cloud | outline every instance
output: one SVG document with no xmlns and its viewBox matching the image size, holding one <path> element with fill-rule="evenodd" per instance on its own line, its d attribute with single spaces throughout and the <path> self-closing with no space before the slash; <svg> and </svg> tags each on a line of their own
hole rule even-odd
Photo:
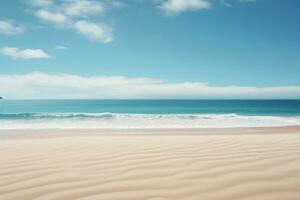
<svg viewBox="0 0 300 200">
<path fill-rule="evenodd" d="M 103 14 L 106 8 L 106 6 L 110 5 L 114 8 L 118 1 L 103 1 L 103 2 L 88 0 L 63 0 L 58 3 L 54 4 L 54 2 L 50 3 L 43 4 L 38 9 L 34 11 L 35 15 L 40 19 L 47 22 L 50 22 L 56 26 L 67 29 L 72 29 L 84 36 L 95 41 L 106 43 L 114 41 L 113 40 L 112 28 L 104 23 L 96 23 L 91 20 L 91 17 L 95 15 Z"/>
<path fill-rule="evenodd" d="M 220 0 L 220 3 L 225 6 L 228 7 L 233 7 L 231 3 L 229 3 L 225 0 Z"/>
<path fill-rule="evenodd" d="M 231 0 L 233 1 L 227 0 L 220 0 L 221 5 L 222 5 L 226 7 L 233 7 L 233 3 L 237 2 L 242 3 L 252 3 L 257 1 L 255 0 L 237 0 L 235 1 Z"/>
<path fill-rule="evenodd" d="M 108 43 L 113 41 L 111 28 L 108 27 L 104 25 L 97 24 L 82 20 L 75 23 L 75 28 L 80 34 L 84 35 L 93 40 L 100 41 L 105 42 L 103 43 Z"/>
<path fill-rule="evenodd" d="M 72 0 L 70 1 L 66 1 L 68 2 L 64 4 L 63 8 L 65 12 L 66 15 L 73 16 L 85 16 L 98 14 L 104 12 L 105 9 L 102 3 L 100 2 L 85 0 Z"/>
<path fill-rule="evenodd" d="M 124 6 L 124 3 L 120 1 L 116 0 L 106 0 L 106 4 L 107 3 L 111 6 L 113 7 L 120 8 Z"/>
<path fill-rule="evenodd" d="M 46 10 L 39 10 L 36 12 L 36 16 L 43 20 L 51 22 L 57 24 L 62 24 L 67 22 L 67 17 L 64 15 L 60 13 L 56 12 L 50 12 Z"/>
<path fill-rule="evenodd" d="M 1 95 L 6 98 L 53 98 L 86 98 L 109 99 L 141 99 L 145 98 L 162 99 L 205 99 L 209 98 L 220 99 L 231 99 L 235 98 L 252 99 L 261 99 L 284 98 L 293 99 L 300 98 L 300 85 L 296 86 L 270 87 L 254 87 L 226 86 L 220 87 L 207 85 L 206 83 L 194 82 L 172 83 L 154 79 L 146 78 L 129 78 L 122 76 L 95 76 L 87 77 L 69 74 L 50 74 L 38 72 L 33 72 L 28 74 L 16 75 L 0 75 L 0 87 Z"/>
<path fill-rule="evenodd" d="M 160 3 L 159 7 L 165 14 L 170 15 L 178 15 L 185 12 L 190 11 L 195 11 L 205 9 L 211 9 L 212 7 L 212 6 L 209 0 L 165 0 Z"/>
<path fill-rule="evenodd" d="M 10 47 L 5 47 L 0 50 L 1 53 L 14 59 L 37 59 L 46 58 L 50 58 L 50 57 L 47 53 L 40 49 L 31 49 L 19 50 L 18 48 Z"/>
<path fill-rule="evenodd" d="M 9 21 L 5 20 L 0 20 L 0 33 L 8 35 L 15 35 L 20 34 L 24 32 L 24 28 L 22 26 L 18 26 L 13 24 Z"/>
</svg>

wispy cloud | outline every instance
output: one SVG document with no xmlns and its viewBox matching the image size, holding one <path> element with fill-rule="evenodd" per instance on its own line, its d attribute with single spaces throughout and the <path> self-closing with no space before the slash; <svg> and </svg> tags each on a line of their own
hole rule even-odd
<svg viewBox="0 0 300 200">
<path fill-rule="evenodd" d="M 46 52 L 41 49 L 29 49 L 21 50 L 17 48 L 13 47 L 5 47 L 1 49 L 0 48 L 0 52 L 4 55 L 8 56 L 14 59 L 37 59 L 46 58 L 50 58 L 50 57 Z"/>
<path fill-rule="evenodd" d="M 91 15 L 95 15 L 101 13 L 103 13 L 105 9 L 104 5 L 100 2 L 95 1 L 83 0 L 75 0 L 71 1 L 66 1 L 68 2 L 64 3 L 63 8 L 65 14 L 71 16 L 80 16 L 82 17 Z"/>
<path fill-rule="evenodd" d="M 81 34 L 86 36 L 92 40 L 101 41 L 105 43 L 108 43 L 113 41 L 112 33 L 112 29 L 111 28 L 104 25 L 93 23 L 87 21 L 81 20 L 83 21 L 77 21 L 74 26 L 75 29 Z"/>
<path fill-rule="evenodd" d="M 113 40 L 112 28 L 108 25 L 102 22 L 94 22 L 92 17 L 98 15 L 102 15 L 106 11 L 106 7 L 110 5 L 115 8 L 119 1 L 104 1 L 82 0 L 64 0 L 60 1 L 60 3 L 52 1 L 42 0 L 36 0 L 30 2 L 33 7 L 35 15 L 36 16 L 43 21 L 52 23 L 54 25 L 59 27 L 68 29 L 72 29 L 84 36 L 95 41 L 106 43 L 112 42 Z"/>
<path fill-rule="evenodd" d="M 63 24 L 67 22 L 67 17 L 64 15 L 58 12 L 51 12 L 46 10 L 40 9 L 42 10 L 39 10 L 35 13 L 37 17 L 38 17 L 43 20 L 51 22 L 57 24 Z"/>
<path fill-rule="evenodd" d="M 226 0 L 220 0 L 221 4 L 227 7 L 232 7 L 232 4 L 230 3 Z"/>
<path fill-rule="evenodd" d="M 1 34 L 11 35 L 15 35 L 20 34 L 24 32 L 24 27 L 19 25 L 16 25 L 11 22 L 7 20 L 0 20 L 0 34 L 3 33 Z"/>
<path fill-rule="evenodd" d="M 217 3 L 215 1 L 211 0 L 153 0 L 158 6 L 158 8 L 164 12 L 167 16 L 174 16 L 179 15 L 186 12 L 196 11 L 205 10 L 211 9 L 213 7 L 213 3 Z M 219 0 L 220 4 L 226 7 L 233 7 L 233 4 L 237 2 L 244 3 L 252 3 L 257 1 L 255 0 Z"/>
<path fill-rule="evenodd" d="M 156 98 L 160 99 L 175 98 L 192 98 L 196 99 L 217 98 L 244 98 L 257 99 L 286 98 L 293 99 L 300 98 L 300 85 L 293 86 L 273 87 L 253 87 L 231 86 L 222 86 L 224 87 L 211 86 L 205 83 L 197 82 L 172 83 L 154 79 L 146 78 L 129 78 L 122 76 L 95 76 L 89 77 L 67 74 L 49 74 L 37 72 L 20 75 L 0 75 L 0 87 L 1 95 L 7 98 L 97 98 L 101 99 L 114 98 Z"/>
<path fill-rule="evenodd" d="M 170 15 L 178 15 L 185 12 L 190 11 L 196 11 L 206 9 L 211 9 L 212 7 L 212 5 L 209 0 L 165 0 L 160 2 L 159 7 L 165 14 Z"/>
<path fill-rule="evenodd" d="M 229 7 L 233 7 L 233 3 L 237 2 L 242 3 L 252 3 L 257 1 L 255 0 L 220 0 L 220 3 L 224 6 Z"/>
</svg>

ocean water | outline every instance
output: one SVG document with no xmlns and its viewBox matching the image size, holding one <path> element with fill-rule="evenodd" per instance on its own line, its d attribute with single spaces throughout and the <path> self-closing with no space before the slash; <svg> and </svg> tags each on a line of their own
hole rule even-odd
<svg viewBox="0 0 300 200">
<path fill-rule="evenodd" d="M 64 129 L 75 128 L 215 128 L 238 127 L 254 127 L 277 126 L 285 126 L 300 125 L 300 100 L 4 100 L 0 102 L 0 129 L 29 129 L 52 128 L 60 128 Z"/>
</svg>

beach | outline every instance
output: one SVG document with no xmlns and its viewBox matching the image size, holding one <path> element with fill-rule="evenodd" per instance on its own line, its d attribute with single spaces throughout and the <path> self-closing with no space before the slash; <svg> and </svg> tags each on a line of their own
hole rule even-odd
<svg viewBox="0 0 300 200">
<path fill-rule="evenodd" d="M 300 200 L 300 25 L 300 1 L 219 0 L 1 0 L 0 5 L 0 200 Z"/>
<path fill-rule="evenodd" d="M 290 127 L 256 128 L 204 129 L 99 129 L 90 130 L 86 129 L 68 130 L 59 129 L 39 130 L 0 130 L 0 200 L 51 200 L 95 199 L 106 200 L 200 200 L 231 200 L 235 199 L 256 200 L 285 200 L 300 199 L 300 127 L 295 125 Z"/>
</svg>

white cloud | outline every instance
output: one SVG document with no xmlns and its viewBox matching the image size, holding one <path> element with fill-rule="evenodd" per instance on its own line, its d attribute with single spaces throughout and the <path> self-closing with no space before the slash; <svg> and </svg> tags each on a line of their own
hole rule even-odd
<svg viewBox="0 0 300 200">
<path fill-rule="evenodd" d="M 120 1 L 116 0 L 106 0 L 106 4 L 107 3 L 112 6 L 118 8 L 120 8 L 124 6 L 124 3 Z"/>
<path fill-rule="evenodd" d="M 49 74 L 37 72 L 20 75 L 0 75 L 0 87 L 1 95 L 5 98 L 96 98 L 100 99 L 115 98 L 156 98 L 160 99 L 177 98 L 192 98 L 196 99 L 219 98 L 247 98 L 251 99 L 256 98 L 262 99 L 277 98 L 292 98 L 290 99 L 300 98 L 300 85 L 296 86 L 276 87 L 264 87 L 260 88 L 256 87 L 226 86 L 222 87 L 210 86 L 204 83 L 196 82 L 172 83 L 154 79 L 144 78 L 129 78 L 121 76 L 113 76 L 109 77 L 101 76 L 85 77 L 76 75 L 64 74 Z"/>
<path fill-rule="evenodd" d="M 212 6 L 209 0 L 165 0 L 160 3 L 159 7 L 162 11 L 168 15 L 176 15 L 189 11 L 195 11 L 205 9 L 211 9 Z"/>
<path fill-rule="evenodd" d="M 92 23 L 87 21 L 82 20 L 77 22 L 76 22 L 74 26 L 77 31 L 81 34 L 84 35 L 93 40 L 100 41 L 106 43 L 112 42 L 113 41 L 112 32 L 111 28 L 104 25 Z"/>
<path fill-rule="evenodd" d="M 75 30 L 82 35 L 92 40 L 106 43 L 114 41 L 113 40 L 112 28 L 104 23 L 98 23 L 92 22 L 91 18 L 92 16 L 102 14 L 105 10 L 105 6 L 110 6 L 116 7 L 115 4 L 119 1 L 110 1 L 112 0 L 102 2 L 89 0 L 64 0 L 60 1 L 51 1 L 51 3 L 40 3 L 37 5 L 45 5 L 40 7 L 33 13 L 40 19 L 44 21 L 50 22 L 57 27 Z M 35 1 L 35 6 L 37 3 Z"/>
<path fill-rule="evenodd" d="M 19 26 L 15 25 L 8 21 L 4 20 L 0 20 L 0 33 L 8 35 L 14 35 L 19 34 L 24 32 L 24 28 L 21 26 Z"/>
<path fill-rule="evenodd" d="M 50 57 L 47 53 L 40 49 L 31 49 L 19 50 L 18 48 L 10 47 L 5 47 L 1 49 L 0 50 L 1 53 L 14 59 L 37 59 L 46 58 L 50 58 Z"/>
<path fill-rule="evenodd" d="M 102 3 L 100 2 L 85 0 L 70 0 L 66 3 L 64 4 L 63 9 L 66 15 L 73 16 L 85 16 L 98 14 L 103 12 L 105 9 Z"/>
<path fill-rule="evenodd" d="M 52 12 L 45 10 L 39 10 L 36 12 L 36 16 L 43 20 L 58 24 L 63 24 L 67 22 L 67 20 L 66 16 L 58 12 Z"/>
</svg>

